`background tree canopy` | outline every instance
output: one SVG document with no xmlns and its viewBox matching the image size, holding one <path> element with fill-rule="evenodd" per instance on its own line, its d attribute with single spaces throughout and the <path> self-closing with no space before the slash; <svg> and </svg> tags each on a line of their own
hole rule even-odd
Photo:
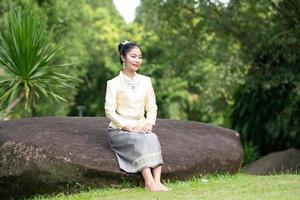
<svg viewBox="0 0 300 200">
<path fill-rule="evenodd" d="M 227 5 L 219 1 L 201 0 L 190 1 L 182 0 L 141 0 L 134 23 L 126 24 L 115 8 L 111 0 L 102 1 L 90 0 L 24 0 L 20 1 L 0 0 L 1 15 L 13 8 L 34 9 L 42 17 L 47 18 L 48 27 L 53 29 L 55 33 L 52 43 L 64 47 L 57 53 L 53 64 L 68 63 L 73 65 L 59 67 L 59 72 L 77 77 L 79 81 L 74 85 L 77 90 L 67 92 L 63 89 L 56 91 L 67 99 L 68 103 L 48 104 L 41 96 L 35 109 L 37 116 L 58 115 L 78 115 L 78 106 L 84 106 L 84 116 L 104 116 L 104 100 L 106 81 L 115 76 L 121 68 L 118 62 L 117 45 L 123 39 L 132 40 L 142 45 L 145 60 L 140 73 L 151 76 L 155 88 L 160 118 L 202 121 L 234 129 L 240 133 L 246 156 L 249 161 L 260 155 L 290 147 L 300 147 L 300 84 L 299 80 L 300 42 L 300 2 L 296 0 L 251 0 L 245 1 L 231 0 Z M 18 106 L 9 118 L 19 118 L 27 115 L 22 106 Z"/>
</svg>

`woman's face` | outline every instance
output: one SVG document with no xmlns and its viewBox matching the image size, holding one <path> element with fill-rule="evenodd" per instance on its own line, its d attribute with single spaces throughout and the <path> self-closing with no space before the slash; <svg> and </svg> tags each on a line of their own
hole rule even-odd
<svg viewBox="0 0 300 200">
<path fill-rule="evenodd" d="M 132 71 L 137 71 L 140 67 L 142 63 L 142 54 L 141 50 L 137 47 L 134 47 L 128 52 L 127 53 L 124 59 L 123 59 L 125 66 L 126 69 Z"/>
</svg>

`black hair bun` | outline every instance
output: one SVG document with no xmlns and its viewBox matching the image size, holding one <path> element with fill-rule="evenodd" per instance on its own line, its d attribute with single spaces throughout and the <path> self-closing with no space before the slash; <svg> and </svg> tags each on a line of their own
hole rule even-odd
<svg viewBox="0 0 300 200">
<path fill-rule="evenodd" d="M 119 43 L 118 48 L 119 54 L 122 50 L 122 48 L 128 44 L 132 43 L 132 42 L 127 40 L 123 40 L 123 41 Z"/>
</svg>

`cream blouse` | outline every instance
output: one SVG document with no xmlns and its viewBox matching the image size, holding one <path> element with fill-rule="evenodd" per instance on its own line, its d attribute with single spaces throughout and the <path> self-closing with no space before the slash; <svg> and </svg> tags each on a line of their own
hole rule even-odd
<svg viewBox="0 0 300 200">
<path fill-rule="evenodd" d="M 111 120 L 110 126 L 117 129 L 121 129 L 126 126 L 135 126 L 144 124 L 148 123 L 154 125 L 156 120 L 157 112 L 157 108 L 155 96 L 150 77 L 149 77 L 136 73 L 132 80 L 121 71 L 118 76 L 112 79 L 107 81 L 107 85 L 105 101 L 105 113 L 107 117 Z M 146 112 L 146 118 L 145 115 L 145 110 Z"/>
</svg>

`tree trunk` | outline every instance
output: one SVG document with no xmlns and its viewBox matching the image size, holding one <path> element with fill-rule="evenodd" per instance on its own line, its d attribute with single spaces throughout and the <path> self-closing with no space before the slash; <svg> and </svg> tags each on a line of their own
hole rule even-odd
<svg viewBox="0 0 300 200">
<path fill-rule="evenodd" d="M 25 94 L 25 93 L 23 90 L 18 97 L 5 109 L 4 117 L 4 119 L 6 115 L 12 111 L 10 110 L 13 110 L 16 106 L 23 98 Z"/>
<path fill-rule="evenodd" d="M 31 117 L 35 117 L 36 115 L 36 111 L 34 107 L 34 103 L 32 101 L 30 105 Z"/>
</svg>

